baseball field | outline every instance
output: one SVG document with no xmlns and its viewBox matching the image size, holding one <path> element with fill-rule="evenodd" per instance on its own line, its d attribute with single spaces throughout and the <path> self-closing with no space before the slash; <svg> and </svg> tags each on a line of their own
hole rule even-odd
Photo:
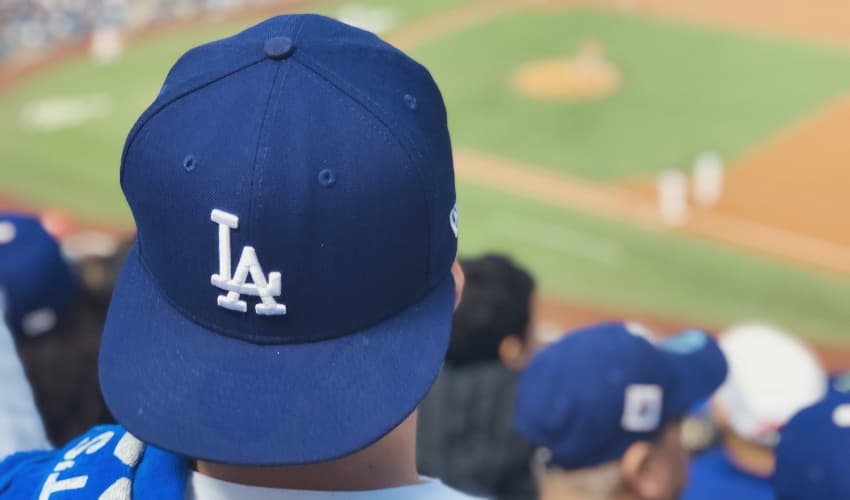
<svg viewBox="0 0 850 500">
<path fill-rule="evenodd" d="M 456 156 L 463 256 L 489 251 L 506 251 L 533 270 L 541 287 L 542 315 L 554 329 L 601 317 L 637 318 L 666 330 L 692 324 L 716 328 L 738 321 L 767 320 L 827 346 L 850 345 L 850 140 L 850 35 L 835 19 L 850 17 L 850 4 L 828 0 L 815 10 L 806 2 L 751 1 L 745 10 L 732 0 L 621 0 L 613 1 L 451 0 L 407 1 L 307 2 L 300 10 L 316 10 L 376 30 L 428 66 L 445 95 Z M 33 70 L 0 77 L 0 205 L 66 209 L 77 220 L 98 227 L 130 231 L 132 222 L 118 185 L 119 154 L 133 121 L 153 99 L 170 65 L 190 46 L 235 33 L 275 10 L 268 7 L 220 19 L 192 19 L 129 35 L 121 57 L 107 64 L 94 61 L 85 50 L 70 50 Z M 658 212 L 655 190 L 657 174 L 673 168 L 689 175 L 695 158 L 705 150 L 718 153 L 726 165 L 722 198 L 710 207 L 691 207 L 684 223 L 670 226 Z"/>
</svg>

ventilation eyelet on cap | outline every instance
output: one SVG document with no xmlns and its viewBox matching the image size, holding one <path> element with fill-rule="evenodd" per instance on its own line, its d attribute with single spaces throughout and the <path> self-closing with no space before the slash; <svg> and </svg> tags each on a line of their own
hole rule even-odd
<svg viewBox="0 0 850 500">
<path fill-rule="evenodd" d="M 183 162 L 183 166 L 187 173 L 193 171 L 196 165 L 196 159 L 194 155 L 190 154 L 184 158 Z"/>
<path fill-rule="evenodd" d="M 323 169 L 318 173 L 318 178 L 319 184 L 325 187 L 330 187 L 334 185 L 336 181 L 335 175 L 332 170 L 328 169 Z"/>
<path fill-rule="evenodd" d="M 294 50 L 294 46 L 292 41 L 289 37 L 285 37 L 274 37 L 267 40 L 264 45 L 264 50 L 266 54 L 270 59 L 281 60 L 290 56 Z"/>
<path fill-rule="evenodd" d="M 408 107 L 412 110 L 416 110 L 417 108 L 417 100 L 415 96 L 411 94 L 405 94 L 404 96 L 404 100 Z"/>
</svg>

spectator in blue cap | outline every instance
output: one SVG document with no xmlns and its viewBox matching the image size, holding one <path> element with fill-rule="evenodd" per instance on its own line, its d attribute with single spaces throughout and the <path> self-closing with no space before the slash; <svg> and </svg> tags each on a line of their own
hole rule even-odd
<svg viewBox="0 0 850 500">
<path fill-rule="evenodd" d="M 724 380 L 727 369 L 725 359 L 714 341 L 701 331 L 688 331 L 655 345 L 622 323 L 604 323 L 571 332 L 533 358 L 523 373 L 519 385 L 514 417 L 516 429 L 539 449 L 532 463 L 542 500 L 569 499 L 613 500 L 618 499 L 651 500 L 671 500 L 677 498 L 686 481 L 687 454 L 681 443 L 681 420 L 691 406 L 711 394 Z"/>
<path fill-rule="evenodd" d="M 53 329 L 73 299 L 76 288 L 69 266 L 62 256 L 59 245 L 35 217 L 15 213 L 0 213 L 0 287 L 5 297 L 6 304 L 5 319 L 17 336 L 38 337 Z"/>
<path fill-rule="evenodd" d="M 850 396 L 842 392 L 830 391 L 823 400 L 799 412 L 781 430 L 779 443 L 776 449 L 776 468 L 770 481 L 777 500 L 834 500 L 850 498 Z"/>
<path fill-rule="evenodd" d="M 20 343 L 36 339 L 52 331 L 67 308 L 74 294 L 74 286 L 70 271 L 61 254 L 59 246 L 35 217 L 3 211 L 0 215 L 0 377 L 3 389 L 0 399 L 0 459 L 16 451 L 49 448 L 48 438 L 30 386 L 17 352 L 15 339 Z"/>
<path fill-rule="evenodd" d="M 0 293 L 6 298 L 5 318 L 12 327 L 15 348 L 30 384 L 47 436 L 52 444 L 61 446 L 95 424 L 113 422 L 100 393 L 97 380 L 97 353 L 106 312 L 106 308 L 112 280 L 104 280 L 96 290 L 92 280 L 77 280 L 78 271 L 84 274 L 106 270 L 108 259 L 102 258 L 76 263 L 76 270 L 65 258 L 59 244 L 36 217 L 15 213 L 0 213 Z"/>
<path fill-rule="evenodd" d="M 420 477 L 415 463 L 417 407 L 437 377 L 449 344 L 452 316 L 464 284 L 456 258 L 459 231 L 452 158 L 445 106 L 437 85 L 424 67 L 372 34 L 318 15 L 286 15 L 269 19 L 238 34 L 190 50 L 172 67 L 157 97 L 128 134 L 121 163 L 120 182 L 139 230 L 115 287 L 104 330 L 99 359 L 99 380 L 107 404 L 120 425 L 98 427 L 56 452 L 14 455 L 0 465 L 0 499 L 83 499 L 279 499 L 283 498 L 450 499 L 468 498 L 433 479 Z"/>
</svg>

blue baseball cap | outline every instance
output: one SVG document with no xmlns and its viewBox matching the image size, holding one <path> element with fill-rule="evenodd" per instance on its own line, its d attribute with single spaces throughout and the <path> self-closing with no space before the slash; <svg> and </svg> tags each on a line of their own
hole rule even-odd
<svg viewBox="0 0 850 500">
<path fill-rule="evenodd" d="M 796 414 L 780 431 L 780 440 L 776 450 L 776 465 L 771 481 L 777 500 L 826 500 L 850 498 L 850 413 L 850 395 L 836 391 L 830 391 L 824 399 Z"/>
<path fill-rule="evenodd" d="M 5 318 L 12 331 L 19 337 L 37 337 L 51 330 L 65 311 L 75 294 L 76 286 L 70 269 L 62 254 L 59 244 L 45 229 L 35 217 L 18 213 L 0 212 L 0 300 L 5 302 Z"/>
<path fill-rule="evenodd" d="M 572 331 L 533 357 L 521 376 L 514 412 L 514 428 L 534 445 L 547 448 L 551 453 L 550 464 L 567 469 L 584 468 L 620 458 L 632 443 L 654 438 L 667 422 L 684 416 L 692 406 L 712 393 L 724 380 L 727 370 L 725 359 L 714 340 L 702 331 L 689 330 L 655 345 L 622 323 L 603 323 Z"/>
<path fill-rule="evenodd" d="M 451 268 L 457 251 L 457 216 L 451 146 L 442 96 L 426 68 L 372 34 L 318 15 L 286 15 L 269 19 L 236 35 L 192 49 L 173 66 L 158 97 L 131 130 L 122 155 L 121 184 L 137 224 L 137 238 L 116 285 L 105 327 L 100 359 L 100 378 L 105 400 L 118 421 L 144 441 L 188 457 L 231 464 L 284 465 L 326 461 L 351 454 L 380 439 L 413 412 L 437 376 L 448 345 L 455 295 Z"/>
</svg>

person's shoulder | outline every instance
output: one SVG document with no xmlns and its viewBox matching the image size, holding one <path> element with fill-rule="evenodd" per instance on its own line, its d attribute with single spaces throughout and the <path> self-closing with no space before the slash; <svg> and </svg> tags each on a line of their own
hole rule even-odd
<svg viewBox="0 0 850 500">
<path fill-rule="evenodd" d="M 773 499 L 769 484 L 766 479 L 750 475 L 736 468 L 730 461 L 721 447 L 717 446 L 702 453 L 693 459 L 690 464 L 688 485 L 681 496 L 682 500 L 705 500 L 721 498 Z"/>
</svg>

